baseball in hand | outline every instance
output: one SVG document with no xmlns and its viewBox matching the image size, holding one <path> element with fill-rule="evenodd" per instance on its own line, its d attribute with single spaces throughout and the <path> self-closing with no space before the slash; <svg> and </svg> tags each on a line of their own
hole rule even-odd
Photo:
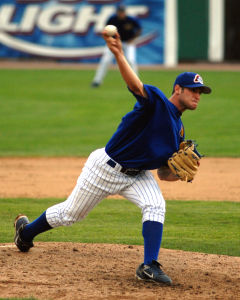
<svg viewBox="0 0 240 300">
<path fill-rule="evenodd" d="M 108 25 L 104 27 L 104 30 L 108 36 L 114 36 L 117 32 L 117 27 L 113 25 Z"/>
</svg>

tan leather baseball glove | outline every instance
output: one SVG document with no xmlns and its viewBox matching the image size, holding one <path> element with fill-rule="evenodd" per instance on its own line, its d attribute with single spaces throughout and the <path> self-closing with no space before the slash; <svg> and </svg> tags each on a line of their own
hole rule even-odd
<svg viewBox="0 0 240 300">
<path fill-rule="evenodd" d="M 183 181 L 191 182 L 194 178 L 198 170 L 198 168 L 200 164 L 199 162 L 202 156 L 200 154 L 197 150 L 196 147 L 197 146 L 192 140 L 188 140 L 186 141 L 185 141 L 180 144 L 179 151 L 174 153 L 168 160 L 168 165 L 172 172 Z"/>
</svg>

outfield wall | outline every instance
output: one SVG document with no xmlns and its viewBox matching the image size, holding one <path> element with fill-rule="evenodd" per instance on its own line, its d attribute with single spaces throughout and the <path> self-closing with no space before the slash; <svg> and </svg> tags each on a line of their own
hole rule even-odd
<svg viewBox="0 0 240 300">
<path fill-rule="evenodd" d="M 117 5 L 126 4 L 128 14 L 138 18 L 143 28 L 142 35 L 136 42 L 138 47 L 137 58 L 139 64 L 164 64 L 168 66 L 174 66 L 180 61 L 191 61 L 198 60 L 220 62 L 224 59 L 224 8 L 224 0 L 145 0 L 89 0 L 85 1 L 75 0 L 1 0 L 0 5 L 0 58 L 9 58 L 26 59 L 36 57 L 47 58 L 64 61 L 77 61 L 87 63 L 97 63 L 103 52 L 105 43 L 101 37 L 101 32 L 107 20 L 115 11 Z"/>
</svg>

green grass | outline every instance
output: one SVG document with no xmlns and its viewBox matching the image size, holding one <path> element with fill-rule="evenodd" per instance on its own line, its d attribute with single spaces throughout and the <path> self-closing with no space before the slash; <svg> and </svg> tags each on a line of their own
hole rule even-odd
<svg viewBox="0 0 240 300">
<path fill-rule="evenodd" d="M 103 147 L 116 129 L 123 115 L 133 108 L 135 99 L 131 96 L 122 80 L 118 71 L 109 71 L 103 86 L 96 89 L 89 88 L 94 74 L 94 70 L 0 70 L 0 93 L 1 97 L 0 106 L 0 156 L 87 156 L 93 150 L 99 147 Z M 240 124 L 239 120 L 240 102 L 238 98 L 238 87 L 240 79 L 240 72 L 229 72 L 199 71 L 207 83 L 212 87 L 213 91 L 212 95 L 203 95 L 198 109 L 193 112 L 187 111 L 183 116 L 187 138 L 196 139 L 199 144 L 199 151 L 208 156 L 223 156 L 240 157 Z M 143 82 L 158 86 L 169 96 L 176 76 L 181 71 L 172 71 L 162 70 L 160 71 L 141 71 L 140 76 Z"/>
<path fill-rule="evenodd" d="M 240 256 L 239 242 L 240 238 L 239 230 L 240 226 L 240 203 L 230 202 L 179 201 L 167 201 L 167 212 L 162 247 L 166 248 L 200 252 L 231 255 L 232 256 Z M 141 214 L 139 209 L 129 201 L 125 200 L 116 200 L 106 199 L 99 204 L 81 223 L 76 223 L 70 227 L 60 227 L 38 236 L 35 241 L 50 241 L 98 243 L 109 243 L 130 244 L 143 245 L 143 240 L 141 234 Z M 19 212 L 23 212 L 27 214 L 31 220 L 35 219 L 48 207 L 60 201 L 56 199 L 0 199 L 0 242 L 12 242 L 14 233 L 13 225 L 13 220 Z"/>
</svg>

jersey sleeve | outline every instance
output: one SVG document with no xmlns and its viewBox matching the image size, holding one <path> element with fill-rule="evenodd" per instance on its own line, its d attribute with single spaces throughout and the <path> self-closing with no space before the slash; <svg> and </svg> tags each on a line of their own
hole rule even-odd
<svg viewBox="0 0 240 300">
<path fill-rule="evenodd" d="M 151 85 L 144 84 L 144 88 L 147 94 L 147 96 L 146 98 L 136 94 L 132 91 L 129 88 L 129 90 L 134 96 L 139 103 L 146 106 L 150 106 L 154 105 L 156 101 L 160 101 L 165 102 L 166 97 L 161 90 L 158 89 L 158 88 Z"/>
</svg>

